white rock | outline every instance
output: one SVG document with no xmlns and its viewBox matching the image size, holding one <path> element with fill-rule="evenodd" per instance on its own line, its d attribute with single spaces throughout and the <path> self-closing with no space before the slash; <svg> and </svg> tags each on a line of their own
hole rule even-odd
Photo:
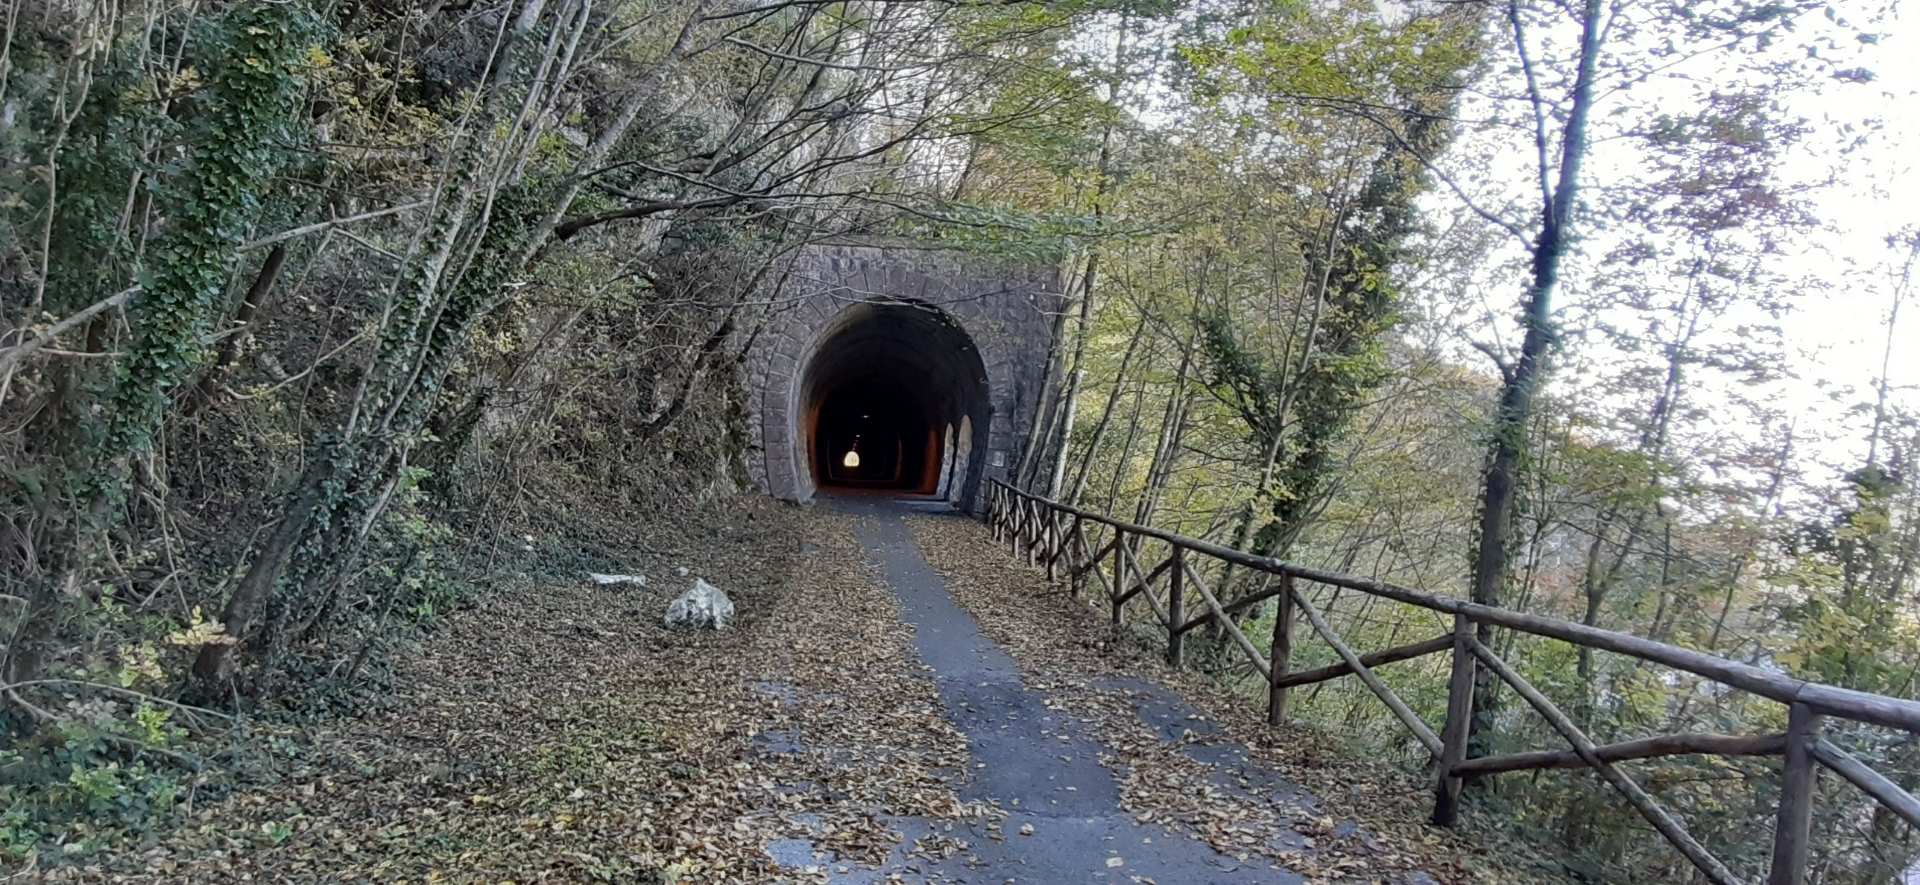
<svg viewBox="0 0 1920 885">
<path fill-rule="evenodd" d="M 675 567 L 675 574 L 679 577 L 688 577 L 690 574 L 690 569 L 685 566 Z"/>
<path fill-rule="evenodd" d="M 647 586 L 647 578 L 643 575 L 602 574 L 598 573 L 589 573 L 589 577 L 594 583 L 603 586 L 626 584 L 631 584 L 643 587 Z"/>
<path fill-rule="evenodd" d="M 668 607 L 664 620 L 667 627 L 726 629 L 735 613 L 734 605 L 724 592 L 702 579 L 696 578 L 693 587 L 674 600 Z"/>
</svg>

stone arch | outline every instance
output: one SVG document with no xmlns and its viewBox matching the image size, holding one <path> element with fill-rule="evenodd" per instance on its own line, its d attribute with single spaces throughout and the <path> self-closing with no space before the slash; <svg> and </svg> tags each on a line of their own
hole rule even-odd
<svg viewBox="0 0 1920 885">
<path fill-rule="evenodd" d="M 765 326 L 747 355 L 749 474 L 759 487 L 775 497 L 803 502 L 815 496 L 821 464 L 817 447 L 824 378 L 848 371 L 860 353 L 884 352 L 902 368 L 896 388 L 909 397 L 933 400 L 927 420 L 936 429 L 951 420 L 956 436 L 950 447 L 938 431 L 929 435 L 935 452 L 908 457 L 902 441 L 900 461 L 943 463 L 953 454 L 952 477 L 942 483 L 937 472 L 930 489 L 965 510 L 979 510 L 985 478 L 1003 476 L 1031 424 L 1033 402 L 1042 383 L 1053 322 L 1063 299 L 1055 290 L 1052 272 L 983 262 L 948 252 L 902 246 L 836 244 L 808 247 L 797 258 L 771 303 Z M 895 343 L 876 350 L 878 340 L 890 336 Z M 851 360 L 831 355 L 835 350 L 855 355 Z"/>
<path fill-rule="evenodd" d="M 797 425 L 791 430 L 805 459 L 805 478 L 814 490 L 826 485 L 887 489 L 935 496 L 943 491 L 943 470 L 952 449 L 941 431 L 964 419 L 984 419 L 990 407 L 985 366 L 973 341 L 957 321 L 937 307 L 909 300 L 855 303 L 840 312 L 819 334 L 799 375 Z"/>
</svg>

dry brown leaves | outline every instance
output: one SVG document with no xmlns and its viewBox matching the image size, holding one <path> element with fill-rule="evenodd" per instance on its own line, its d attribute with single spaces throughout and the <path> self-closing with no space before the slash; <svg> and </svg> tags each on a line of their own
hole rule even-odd
<svg viewBox="0 0 1920 885">
<path fill-rule="evenodd" d="M 507 581 L 401 664 L 397 703 L 387 712 L 274 735 L 285 769 L 275 782 L 195 807 L 181 826 L 160 838 L 60 872 L 62 879 L 113 881 L 660 881 L 666 873 L 690 882 L 822 881 L 837 863 L 877 864 L 901 839 L 885 822 L 892 815 L 951 821 L 995 812 L 959 802 L 953 788 L 966 769 L 966 741 L 940 716 L 936 693 L 921 672 L 892 597 L 866 568 L 846 518 L 742 499 L 658 530 L 652 549 L 700 551 L 677 563 L 635 553 L 631 570 L 649 575 L 649 588 Z M 693 580 L 673 576 L 680 564 L 732 594 L 741 614 L 736 628 L 719 634 L 670 632 L 659 623 L 667 602 Z M 798 838 L 829 852 L 790 869 L 774 865 L 766 846 Z"/>
<path fill-rule="evenodd" d="M 1507 872 L 1495 853 L 1468 836 L 1426 824 L 1432 797 L 1427 787 L 1404 770 L 1341 754 L 1327 736 L 1297 724 L 1276 728 L 1264 724 L 1262 713 L 1202 675 L 1174 671 L 1160 662 L 1158 651 L 1112 633 L 1105 614 L 1071 598 L 1064 582 L 1048 584 L 1043 570 L 1024 565 L 976 521 L 918 516 L 911 522 L 918 544 L 961 603 L 1021 665 L 1029 686 L 1049 693 L 1053 703 L 1085 720 L 1114 752 L 1103 760 L 1121 781 L 1123 805 L 1141 821 L 1154 821 L 1192 833 L 1223 853 L 1243 859 L 1259 855 L 1315 881 L 1402 881 L 1418 870 L 1444 882 L 1533 881 L 1530 875 Z M 1218 738 L 1165 739 L 1141 719 L 1130 691 L 1106 683 L 1117 677 L 1141 677 L 1173 691 L 1221 732 Z M 1183 753 L 1185 743 L 1223 741 L 1243 746 L 1250 758 L 1318 799 L 1279 802 L 1260 790 L 1219 784 L 1215 767 Z M 1289 830 L 1300 838 L 1275 841 L 1273 834 Z"/>
</svg>

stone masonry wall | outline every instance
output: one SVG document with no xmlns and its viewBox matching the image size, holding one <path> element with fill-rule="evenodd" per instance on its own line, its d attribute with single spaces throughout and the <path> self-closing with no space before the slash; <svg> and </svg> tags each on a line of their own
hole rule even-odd
<svg viewBox="0 0 1920 885">
<path fill-rule="evenodd" d="M 1017 460 L 1033 417 L 1034 404 L 1043 383 L 1053 319 L 1063 302 L 1054 270 L 1001 266 L 949 252 L 894 245 L 840 245 L 811 246 L 799 259 L 746 363 L 751 447 L 746 457 L 750 476 L 763 491 L 779 499 L 810 502 L 814 490 L 800 429 L 801 380 L 818 347 L 844 312 L 864 302 L 912 301 L 937 307 L 952 317 L 972 340 L 984 365 L 989 402 L 986 450 L 972 453 L 985 466 L 980 476 L 1004 479 Z M 984 477 L 971 491 L 964 509 L 978 509 Z"/>
</svg>

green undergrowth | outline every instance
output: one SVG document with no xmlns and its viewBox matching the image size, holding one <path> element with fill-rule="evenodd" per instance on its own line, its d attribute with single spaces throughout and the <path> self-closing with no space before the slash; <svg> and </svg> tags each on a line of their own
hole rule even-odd
<svg viewBox="0 0 1920 885">
<path fill-rule="evenodd" d="M 123 590 L 105 587 L 83 616 L 97 643 L 56 681 L 31 687 L 45 722 L 0 719 L 0 871 L 82 863 L 106 853 L 162 839 L 197 804 L 219 801 L 238 791 L 272 786 L 311 754 L 307 730 L 315 723 L 387 709 L 397 703 L 401 658 L 442 632 L 449 619 L 495 594 L 581 580 L 588 571 L 631 571 L 659 559 L 643 527 L 590 501 L 543 497 L 508 521 L 464 519 L 457 508 L 411 494 L 375 532 L 365 569 L 352 576 L 346 639 L 306 645 L 288 662 L 281 686 L 264 701 L 236 697 L 234 709 L 208 709 L 177 702 L 184 674 L 198 645 L 219 635 L 218 621 L 197 607 L 189 622 L 154 612 Z M 270 830 L 231 835 L 267 846 L 286 836 Z M 554 757 L 550 764 L 571 770 L 592 766 L 593 759 Z"/>
</svg>

